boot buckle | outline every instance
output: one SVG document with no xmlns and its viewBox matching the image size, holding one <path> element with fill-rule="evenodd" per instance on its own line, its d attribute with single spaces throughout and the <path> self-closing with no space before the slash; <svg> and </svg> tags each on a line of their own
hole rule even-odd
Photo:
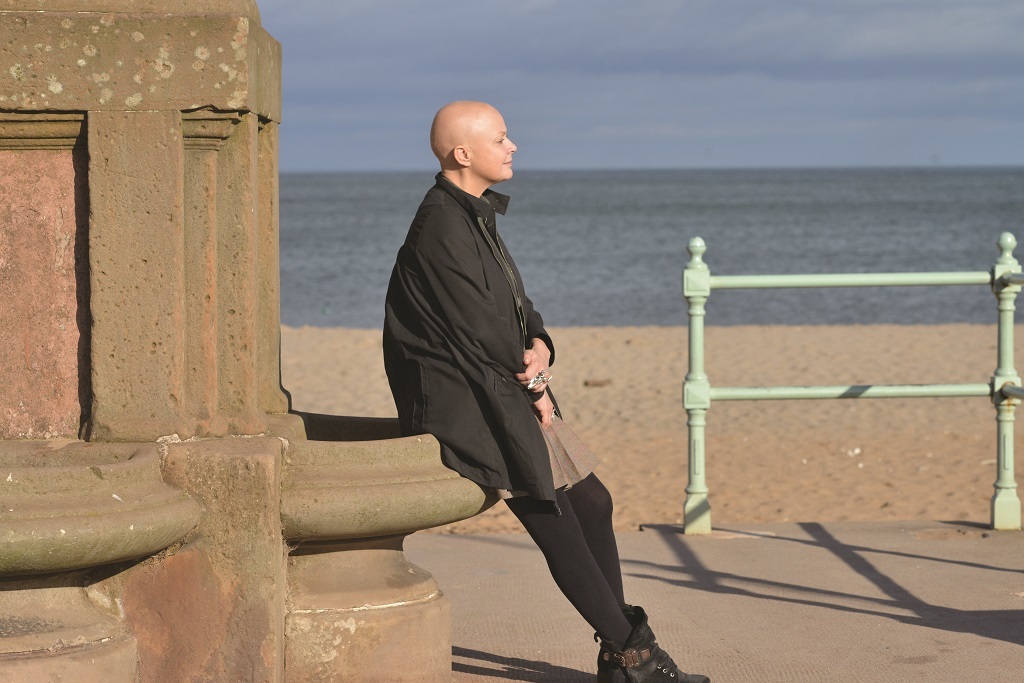
<svg viewBox="0 0 1024 683">
<path fill-rule="evenodd" d="M 612 654 L 612 657 L 620 667 L 627 668 L 635 668 L 651 657 L 651 651 L 647 648 L 640 650 L 633 648 Z"/>
</svg>

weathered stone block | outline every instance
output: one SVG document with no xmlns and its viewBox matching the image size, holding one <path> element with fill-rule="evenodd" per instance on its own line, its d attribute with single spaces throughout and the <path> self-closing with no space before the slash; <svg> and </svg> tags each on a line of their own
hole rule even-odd
<svg viewBox="0 0 1024 683">
<path fill-rule="evenodd" d="M 89 338 L 85 160 L 83 151 L 65 150 L 0 150 L 0 268 L 0 290 L 3 294 L 0 309 L 0 438 L 44 438 L 77 436 L 84 407 L 88 408 L 89 392 L 88 342 Z M 19 136 L 11 141 L 19 144 L 30 131 L 6 131 L 7 122 L 0 121 L 0 135 Z M 41 135 L 46 126 L 37 126 Z"/>
<path fill-rule="evenodd" d="M 189 492 L 203 509 L 199 528 L 183 547 L 161 558 L 160 562 L 146 563 L 128 571 L 121 588 L 126 622 L 139 641 L 140 681 L 280 681 L 283 675 L 284 571 L 284 540 L 281 534 L 279 502 L 281 443 L 277 438 L 234 438 L 167 444 L 164 475 L 169 482 Z"/>
<path fill-rule="evenodd" d="M 216 183 L 217 189 L 216 221 L 217 277 L 217 322 L 218 412 L 227 422 L 229 433 L 252 434 L 266 432 L 266 416 L 259 408 L 257 386 L 258 238 L 258 118 L 253 114 L 245 114 L 218 154 Z"/>
<path fill-rule="evenodd" d="M 176 112 L 90 112 L 88 119 L 90 204 L 91 208 L 89 241 L 92 307 L 92 378 L 93 400 L 89 438 L 108 441 L 146 441 L 183 431 L 181 403 L 183 364 L 183 151 L 180 114 Z"/>
<path fill-rule="evenodd" d="M 89 11 L 77 11 L 82 3 L 63 3 L 68 6 L 61 12 L 49 2 L 39 11 L 13 11 L 35 3 L 18 2 L 12 7 L 0 7 L 4 38 L 0 45 L 0 109 L 49 111 L 193 110 L 209 106 L 217 109 L 253 111 L 269 119 L 280 120 L 280 45 L 259 26 L 258 13 L 236 3 L 195 2 L 161 3 L 110 2 L 106 11 L 95 7 L 103 3 L 87 3 Z"/>
</svg>

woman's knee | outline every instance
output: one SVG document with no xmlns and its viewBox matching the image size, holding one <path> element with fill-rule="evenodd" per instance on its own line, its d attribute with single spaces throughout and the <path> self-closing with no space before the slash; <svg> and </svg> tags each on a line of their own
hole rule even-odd
<svg viewBox="0 0 1024 683">
<path fill-rule="evenodd" d="M 610 520 L 613 512 L 613 501 L 610 493 L 600 480 L 593 473 L 575 485 L 567 492 L 571 502 L 578 515 L 583 514 L 590 519 Z"/>
</svg>

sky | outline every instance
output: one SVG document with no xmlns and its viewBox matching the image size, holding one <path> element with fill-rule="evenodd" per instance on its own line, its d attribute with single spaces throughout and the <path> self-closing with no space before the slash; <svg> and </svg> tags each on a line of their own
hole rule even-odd
<svg viewBox="0 0 1024 683">
<path fill-rule="evenodd" d="M 422 170 L 436 167 L 427 142 L 430 120 L 441 105 L 460 98 L 488 101 L 501 111 L 517 146 L 516 168 L 549 169 L 718 168 L 1023 165 L 1024 137 L 1024 4 L 1021 0 L 425 0 L 258 0 L 263 25 L 283 46 L 283 120 L 281 130 L 282 171 Z"/>
</svg>

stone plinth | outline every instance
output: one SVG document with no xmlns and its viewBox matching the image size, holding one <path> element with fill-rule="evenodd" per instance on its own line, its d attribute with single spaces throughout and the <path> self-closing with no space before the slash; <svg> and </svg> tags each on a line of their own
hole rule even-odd
<svg viewBox="0 0 1024 683">
<path fill-rule="evenodd" d="M 0 680 L 247 680 L 282 680 L 283 657 L 283 552 L 278 501 L 281 440 L 222 438 L 266 432 L 268 412 L 285 412 L 289 405 L 279 382 L 278 307 L 256 299 L 278 299 L 277 260 L 277 123 L 280 118 L 280 46 L 261 28 L 255 3 L 247 0 L 0 0 L 0 329 L 0 584 Z M 175 444 L 188 437 L 213 437 L 186 448 Z"/>
<path fill-rule="evenodd" d="M 281 105 L 280 45 L 263 29 L 253 0 L 0 0 L 0 404 L 0 681 L 72 680 L 120 683 L 182 681 L 442 681 L 450 676 L 450 604 L 427 571 L 409 563 L 401 547 L 407 533 L 471 516 L 493 502 L 476 486 L 442 467 L 438 444 L 429 437 L 395 440 L 396 421 L 289 414 L 289 397 L 280 385 L 278 154 Z"/>
<path fill-rule="evenodd" d="M 0 198 L 0 280 L 12 303 L 1 315 L 0 438 L 82 435 L 89 440 L 140 442 L 174 434 L 183 437 L 266 432 L 266 413 L 287 411 L 287 399 L 279 384 L 279 308 L 277 194 L 277 123 L 280 118 L 280 46 L 260 25 L 256 3 L 244 0 L 51 2 L 5 0 L 0 6 Z"/>
<path fill-rule="evenodd" d="M 429 573 L 410 562 L 403 552 L 404 535 L 387 538 L 302 544 L 291 553 L 289 561 L 289 611 L 286 620 L 288 681 L 358 681 L 387 683 L 448 681 L 451 675 L 451 605 Z"/>
<path fill-rule="evenodd" d="M 90 444 L 52 439 L 44 441 L 0 441 L 0 469 L 5 473 L 0 482 L 0 528 L 4 531 L 0 570 L 0 680 L 39 680 L 60 676 L 86 681 L 136 681 L 138 655 L 135 637 L 124 630 L 117 615 L 120 596 L 103 595 L 95 586 L 110 569 L 95 569 L 144 559 L 184 539 L 199 521 L 199 506 L 180 490 L 166 484 L 161 478 L 160 457 L 156 444 Z"/>
<path fill-rule="evenodd" d="M 439 444 L 430 436 L 397 438 L 397 420 L 358 420 L 320 415 L 302 415 L 310 436 L 339 439 L 347 435 L 363 440 L 290 440 L 285 456 L 282 483 L 281 517 L 286 538 L 295 546 L 289 556 L 286 631 L 287 681 L 348 680 L 390 682 L 446 681 L 450 678 L 451 652 L 450 603 L 428 572 L 412 564 L 402 551 L 405 536 L 419 529 L 440 525 L 478 514 L 496 501 L 479 487 L 440 464 Z"/>
</svg>

